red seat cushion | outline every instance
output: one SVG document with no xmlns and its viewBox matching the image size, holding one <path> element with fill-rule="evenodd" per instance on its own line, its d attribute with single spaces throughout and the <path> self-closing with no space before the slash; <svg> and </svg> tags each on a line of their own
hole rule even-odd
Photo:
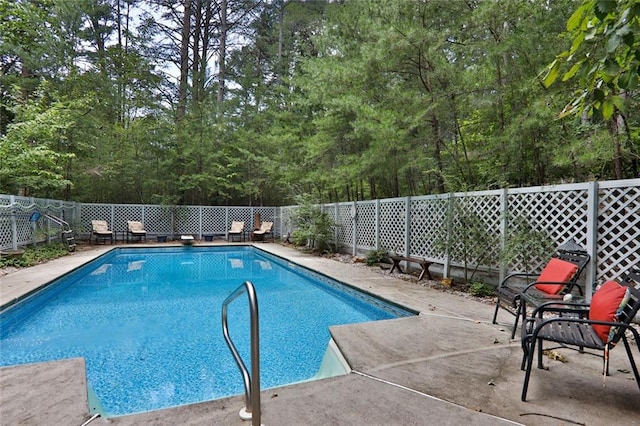
<svg viewBox="0 0 640 426">
<path fill-rule="evenodd" d="M 537 280 L 539 282 L 543 282 L 566 283 L 574 276 L 578 269 L 578 265 L 556 258 L 552 258 L 543 270 Z M 565 288 L 565 284 L 536 284 L 535 287 L 539 290 L 549 294 L 557 294 Z"/>
<path fill-rule="evenodd" d="M 589 320 L 608 321 L 617 321 L 617 312 L 626 294 L 627 288 L 614 281 L 608 281 L 597 290 L 594 294 L 590 305 L 589 316 Z M 608 342 L 609 336 L 610 326 L 602 325 L 593 325 L 594 330 L 604 343 Z"/>
</svg>

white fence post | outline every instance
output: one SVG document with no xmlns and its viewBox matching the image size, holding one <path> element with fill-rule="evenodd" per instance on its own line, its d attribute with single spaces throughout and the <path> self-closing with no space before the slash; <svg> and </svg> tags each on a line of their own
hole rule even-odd
<svg viewBox="0 0 640 426">
<path fill-rule="evenodd" d="M 596 279 L 597 236 L 598 234 L 598 207 L 599 197 L 597 180 L 589 183 L 588 191 L 587 212 L 587 224 L 586 235 L 587 245 L 586 249 L 591 258 L 586 272 L 585 295 L 590 302 L 593 289 L 593 285 Z"/>
<path fill-rule="evenodd" d="M 352 229 L 352 255 L 355 256 L 357 255 L 357 223 L 358 225 L 357 216 L 358 216 L 357 201 L 353 201 L 351 209 Z"/>
<path fill-rule="evenodd" d="M 453 204 L 454 200 L 453 193 L 449 193 L 448 196 L 447 210 L 446 221 L 446 239 L 447 243 L 445 245 L 446 249 L 445 253 L 443 269 L 443 278 L 450 278 L 450 267 L 451 269 L 450 260 L 449 248 L 451 236 L 451 228 L 452 216 Z"/>
<path fill-rule="evenodd" d="M 404 252 L 404 256 L 410 257 L 411 253 L 410 254 L 411 229 L 411 196 L 407 196 L 405 199 L 405 231 Z M 409 263 L 405 261 L 405 268 L 409 268 Z"/>
<path fill-rule="evenodd" d="M 380 241 L 381 240 L 380 235 L 380 200 L 376 198 L 375 205 L 375 215 L 374 219 L 375 223 L 375 247 L 378 252 L 381 248 Z"/>
<path fill-rule="evenodd" d="M 335 222 L 334 231 L 335 251 L 338 252 L 339 248 L 339 230 L 341 225 L 339 223 L 339 217 L 338 215 L 339 211 L 338 207 L 338 203 L 337 200 L 334 204 L 334 224 Z"/>
<path fill-rule="evenodd" d="M 503 188 L 501 196 L 501 207 L 500 211 L 501 217 L 501 233 L 500 244 L 501 254 L 507 246 L 508 236 L 509 219 L 508 192 L 508 188 Z M 499 275 L 499 281 L 502 282 L 506 275 L 508 266 L 506 261 L 502 259 L 501 255 Z"/>
<path fill-rule="evenodd" d="M 17 229 L 16 210 L 12 207 L 10 216 L 11 226 L 11 231 L 12 249 L 17 251 L 18 247 L 18 234 Z M 15 196 L 10 194 L 10 205 L 13 206 L 15 202 Z"/>
</svg>

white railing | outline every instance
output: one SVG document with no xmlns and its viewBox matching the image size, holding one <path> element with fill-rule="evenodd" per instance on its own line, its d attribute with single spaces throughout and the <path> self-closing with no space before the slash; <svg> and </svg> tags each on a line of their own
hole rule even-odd
<svg viewBox="0 0 640 426">
<path fill-rule="evenodd" d="M 371 250 L 385 250 L 408 256 L 426 258 L 443 264 L 444 273 L 448 275 L 452 266 L 459 266 L 465 261 L 449 254 L 461 251 L 443 249 L 439 242 L 448 238 L 450 247 L 459 248 L 460 244 L 489 246 L 492 256 L 474 260 L 485 270 L 502 272 L 535 269 L 545 263 L 545 258 L 532 258 L 526 253 L 516 257 L 507 265 L 502 264 L 498 254 L 509 238 L 524 224 L 533 231 L 544 233 L 557 247 L 572 239 L 585 248 L 592 258 L 592 263 L 587 270 L 586 285 L 605 279 L 616 279 L 631 267 L 640 265 L 640 179 L 623 180 L 446 194 L 327 204 L 320 206 L 336 223 L 334 243 L 342 251 L 363 254 Z M 34 225 L 28 220 L 33 210 L 50 212 L 70 223 L 81 238 L 89 235 L 91 219 L 106 220 L 116 232 L 125 232 L 128 220 L 142 221 L 148 233 L 171 236 L 190 234 L 200 239 L 209 234 L 224 236 L 234 220 L 245 221 L 246 227 L 252 230 L 255 214 L 260 213 L 262 221 L 274 221 L 274 234 L 277 238 L 294 232 L 292 216 L 297 206 L 277 207 L 241 207 L 138 205 L 72 203 L 4 195 L 0 195 L 0 249 L 29 244 L 34 240 Z M 471 229 L 468 220 L 473 220 L 473 228 L 482 227 L 484 238 L 464 234 Z M 463 244 L 459 236 L 471 236 Z"/>
</svg>

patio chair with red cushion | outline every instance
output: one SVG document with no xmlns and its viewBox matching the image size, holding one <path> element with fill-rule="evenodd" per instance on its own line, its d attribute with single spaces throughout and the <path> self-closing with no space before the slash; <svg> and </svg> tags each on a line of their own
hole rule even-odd
<svg viewBox="0 0 640 426">
<path fill-rule="evenodd" d="M 531 296 L 535 296 L 536 303 L 530 306 L 534 307 L 548 300 L 555 300 L 562 299 L 565 294 L 576 293 L 583 296 L 583 290 L 578 284 L 578 280 L 589 262 L 590 258 L 586 251 L 571 241 L 558 249 L 557 254 L 552 257 L 540 273 L 525 273 L 521 272 L 513 273 L 504 278 L 497 288 L 497 301 L 492 322 L 497 325 L 497 314 L 501 307 L 515 317 L 511 338 L 513 339 L 518 325 L 520 316 L 526 317 L 525 306 L 521 297 L 525 293 Z"/>
<path fill-rule="evenodd" d="M 619 283 L 615 281 L 608 281 L 595 292 L 590 303 L 547 302 L 534 310 L 533 315 L 523 323 L 522 338 L 523 355 L 521 369 L 526 371 L 521 398 L 525 402 L 536 346 L 538 354 L 538 368 L 543 368 L 542 358 L 544 341 L 554 342 L 564 348 L 573 349 L 583 352 L 585 348 L 601 351 L 603 360 L 603 375 L 608 375 L 608 367 L 609 351 L 622 339 L 637 384 L 640 389 L 640 375 L 632 353 L 631 336 L 640 352 L 640 333 L 632 323 L 640 308 L 640 270 L 633 270 Z"/>
</svg>

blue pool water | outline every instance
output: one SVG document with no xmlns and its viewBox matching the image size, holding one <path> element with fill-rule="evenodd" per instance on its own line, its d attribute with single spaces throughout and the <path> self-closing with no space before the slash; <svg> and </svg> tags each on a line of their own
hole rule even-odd
<svg viewBox="0 0 640 426">
<path fill-rule="evenodd" d="M 80 357 L 85 357 L 90 394 L 97 396 L 91 408 L 109 417 L 204 401 L 243 393 L 241 376 L 222 335 L 221 310 L 222 301 L 245 281 L 250 280 L 255 286 L 259 305 L 261 366 L 261 386 L 267 388 L 307 380 L 317 373 L 330 338 L 328 326 L 408 316 L 414 314 L 334 282 L 326 277 L 250 247 L 178 247 L 150 249 L 116 249 L 60 279 L 42 291 L 0 313 L 0 365 L 4 366 Z M 250 370 L 249 312 L 246 297 L 240 297 L 228 307 L 229 333 Z"/>
</svg>

